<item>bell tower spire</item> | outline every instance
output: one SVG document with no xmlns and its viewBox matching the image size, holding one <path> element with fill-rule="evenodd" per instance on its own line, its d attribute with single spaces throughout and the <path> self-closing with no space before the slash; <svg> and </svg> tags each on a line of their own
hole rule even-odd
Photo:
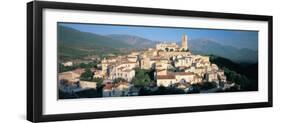
<svg viewBox="0 0 281 123">
<path fill-rule="evenodd" d="M 182 49 L 187 50 L 188 48 L 188 38 L 186 34 L 185 33 L 182 37 Z"/>
</svg>

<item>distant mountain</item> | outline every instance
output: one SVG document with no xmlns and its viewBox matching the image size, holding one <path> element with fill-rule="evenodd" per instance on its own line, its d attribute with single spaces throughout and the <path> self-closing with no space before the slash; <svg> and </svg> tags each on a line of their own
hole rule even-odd
<svg viewBox="0 0 281 123">
<path fill-rule="evenodd" d="M 71 28 L 63 26 L 59 26 L 58 31 L 58 39 L 59 55 L 63 57 L 67 57 L 76 58 L 83 57 L 90 54 L 103 54 L 114 53 L 118 53 L 125 50 L 126 49 L 133 47 L 132 46 L 128 44 L 118 40 L 113 39 L 109 37 L 87 32 L 82 32 L 78 30 Z"/>
<path fill-rule="evenodd" d="M 191 51 L 196 54 L 201 54 L 214 55 L 226 58 L 236 62 L 252 63 L 256 63 L 258 60 L 258 52 L 253 50 L 244 48 L 240 49 L 236 48 L 237 47 L 223 45 L 218 43 L 214 41 L 203 39 L 199 39 L 195 40 L 191 40 L 188 42 Z"/>
<path fill-rule="evenodd" d="M 58 31 L 58 36 L 59 56 L 66 57 L 76 58 L 77 57 L 83 57 L 87 55 L 93 55 L 93 54 L 97 55 L 110 54 L 110 53 L 114 54 L 118 54 L 122 53 L 127 52 L 133 49 L 139 49 L 155 47 L 156 42 L 145 38 L 131 35 L 114 34 L 108 35 L 100 35 L 92 33 L 84 32 L 68 27 L 63 26 L 59 26 Z M 188 40 L 190 50 L 195 54 L 215 55 L 229 59 L 235 62 L 252 63 L 256 63 L 258 60 L 258 52 L 250 49 L 242 48 L 244 49 L 239 49 L 235 47 L 223 45 L 211 40 L 201 39 L 195 40 Z M 180 42 L 177 43 L 181 46 Z"/>
<path fill-rule="evenodd" d="M 110 34 L 112 35 L 108 35 L 106 36 L 113 38 L 111 39 L 115 39 L 127 44 L 128 44 L 134 47 L 135 48 L 140 48 L 138 49 L 146 48 L 150 48 L 155 47 L 156 42 L 151 41 L 151 40 L 136 36 L 130 35 L 114 34 Z"/>
<path fill-rule="evenodd" d="M 104 36 L 92 33 L 82 32 L 68 27 L 60 26 L 59 31 L 58 30 L 59 35 L 58 39 L 60 43 L 62 43 L 66 45 L 72 45 L 70 46 L 76 45 L 74 46 L 79 47 L 86 48 L 84 47 L 90 48 L 99 46 L 104 47 L 117 48 L 121 48 L 130 47 L 130 45 L 126 43 L 124 43 L 118 40 L 113 39 L 109 37 Z"/>
<path fill-rule="evenodd" d="M 59 26 L 58 31 L 58 35 L 59 55 L 62 57 L 78 58 L 93 54 L 103 55 L 104 54 L 114 53 L 127 52 L 133 49 L 139 49 L 155 47 L 155 42 L 152 41 L 141 37 L 129 35 L 122 35 L 118 34 L 106 35 L 107 36 L 92 33 L 84 32 L 68 27 L 64 26 Z"/>
</svg>

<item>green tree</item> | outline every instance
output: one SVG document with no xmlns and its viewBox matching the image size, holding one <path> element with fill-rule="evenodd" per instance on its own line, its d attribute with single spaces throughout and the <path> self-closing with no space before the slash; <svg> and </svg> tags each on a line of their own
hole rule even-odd
<svg viewBox="0 0 281 123">
<path fill-rule="evenodd" d="M 182 49 L 181 52 L 185 52 L 185 49 Z"/>
<path fill-rule="evenodd" d="M 151 81 L 149 74 L 149 71 L 140 69 L 136 69 L 136 74 L 134 78 L 133 77 L 132 81 L 135 86 L 144 87 L 142 86 L 147 86 Z"/>
<path fill-rule="evenodd" d="M 169 50 L 169 48 L 165 48 L 165 51 L 168 52 Z"/>
<path fill-rule="evenodd" d="M 64 66 L 63 64 L 59 63 L 58 65 L 59 73 L 69 71 L 71 71 L 77 68 L 77 66 L 73 65 L 75 66 Z"/>
<path fill-rule="evenodd" d="M 97 87 L 102 87 L 103 79 L 101 78 L 93 78 L 92 80 L 93 82 L 97 82 Z"/>
<path fill-rule="evenodd" d="M 242 75 L 238 73 L 227 68 L 223 68 L 225 72 L 225 76 L 226 75 L 228 80 L 235 83 L 236 84 L 240 86 L 242 91 L 245 90 L 243 91 L 248 90 L 248 91 L 251 90 L 256 90 L 257 87 L 255 87 L 256 84 L 245 76 L 246 75 Z"/>
<path fill-rule="evenodd" d="M 180 69 L 178 66 L 175 70 L 175 72 L 184 72 L 185 70 L 184 69 Z"/>
<path fill-rule="evenodd" d="M 217 87 L 217 83 L 213 82 L 205 82 L 201 84 L 199 84 L 200 90 L 203 89 L 201 90 L 206 90 L 210 89 L 215 88 Z"/>
<path fill-rule="evenodd" d="M 176 72 L 176 68 L 171 68 L 167 69 L 167 71 L 172 72 Z"/>
<path fill-rule="evenodd" d="M 98 62 L 96 61 L 92 61 L 94 62 L 84 63 L 80 63 L 79 66 L 81 68 L 97 68 L 97 66 Z"/>
<path fill-rule="evenodd" d="M 88 68 L 86 68 L 84 73 L 81 74 L 80 79 L 80 80 L 91 81 L 92 79 L 93 74 L 92 73 L 90 69 Z"/>
<path fill-rule="evenodd" d="M 181 52 L 189 52 L 191 50 L 188 49 L 184 50 L 186 49 L 182 49 Z"/>
<path fill-rule="evenodd" d="M 103 89 L 104 85 L 103 84 L 103 79 L 101 78 L 93 78 L 92 80 L 93 82 L 97 82 L 97 86 L 96 90 L 97 94 L 96 93 L 97 97 L 102 97 Z"/>
<path fill-rule="evenodd" d="M 191 85 L 191 86 L 187 93 L 189 94 L 196 93 L 200 93 L 200 88 L 198 84 L 195 84 Z"/>
<path fill-rule="evenodd" d="M 79 66 L 81 68 L 87 68 L 87 64 L 83 63 L 80 63 Z"/>
<path fill-rule="evenodd" d="M 123 78 L 116 78 L 116 80 L 115 78 L 113 82 L 115 83 L 127 81 Z"/>
<path fill-rule="evenodd" d="M 94 62 L 89 62 L 87 65 L 88 67 L 93 68 L 97 68 L 97 63 L 98 65 L 97 61 L 92 61 Z"/>
</svg>

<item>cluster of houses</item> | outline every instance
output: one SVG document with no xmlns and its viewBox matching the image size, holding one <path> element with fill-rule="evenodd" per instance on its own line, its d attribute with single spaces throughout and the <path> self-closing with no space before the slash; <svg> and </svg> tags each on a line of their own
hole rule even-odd
<svg viewBox="0 0 281 123">
<path fill-rule="evenodd" d="M 217 65 L 211 63 L 208 56 L 197 55 L 193 55 L 188 49 L 188 39 L 185 34 L 182 38 L 182 45 L 181 47 L 175 43 L 161 43 L 157 44 L 155 49 L 150 49 L 142 53 L 140 59 L 140 65 L 142 69 L 155 69 L 156 71 L 155 78 L 156 76 L 157 86 L 163 86 L 167 87 L 172 86 L 176 86 L 180 88 L 189 87 L 193 84 L 205 82 L 209 82 L 224 83 L 226 82 L 226 77 L 223 70 L 219 69 Z"/>
<path fill-rule="evenodd" d="M 83 72 L 85 72 L 85 69 L 81 68 L 77 68 L 76 70 L 59 73 L 58 89 L 63 92 L 71 94 L 75 94 L 77 92 L 83 91 L 91 89 L 97 89 L 97 82 L 89 81 L 84 81 L 80 80 L 80 77 Z M 137 96 L 139 91 L 139 89 L 134 87 L 133 84 L 130 83 L 126 80 L 119 81 L 118 83 L 114 82 L 113 79 L 104 79 L 102 83 L 103 87 L 102 94 L 103 97 L 111 97 L 116 96 L 114 97 L 127 96 Z M 93 69 L 92 69 L 90 70 L 94 73 L 98 73 L 101 71 Z M 94 74 L 93 77 L 97 77 L 98 76 Z"/>
<path fill-rule="evenodd" d="M 103 87 L 103 97 L 120 96 L 129 96 L 138 95 L 139 89 L 134 86 L 132 80 L 135 76 L 136 73 L 135 68 L 145 69 L 150 70 L 155 70 L 154 77 L 156 88 L 160 86 L 169 87 L 173 86 L 183 90 L 187 90 L 193 84 L 207 82 L 226 83 L 226 77 L 223 70 L 219 69 L 217 65 L 211 63 L 208 56 L 197 55 L 193 55 L 188 49 L 188 40 L 187 35 L 183 35 L 182 40 L 182 47 L 175 43 L 162 43 L 156 44 L 156 48 L 150 48 L 144 51 L 132 52 L 128 55 L 116 56 L 112 55 L 105 58 L 101 60 L 100 69 L 93 69 L 93 78 L 102 78 L 104 86 Z M 59 84 L 65 85 L 64 80 L 68 80 L 68 84 L 73 85 L 66 89 L 64 85 L 59 89 L 66 91 L 77 90 L 77 91 L 89 88 L 96 88 L 96 82 L 79 81 L 80 76 L 84 71 L 80 68 L 75 70 L 61 73 L 59 73 Z M 123 80 L 117 83 L 113 81 L 119 78 Z M 72 65 L 69 61 L 63 65 Z"/>
</svg>

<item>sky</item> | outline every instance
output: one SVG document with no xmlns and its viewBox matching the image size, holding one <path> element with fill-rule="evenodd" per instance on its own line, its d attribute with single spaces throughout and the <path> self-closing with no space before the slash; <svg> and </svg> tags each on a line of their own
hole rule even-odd
<svg viewBox="0 0 281 123">
<path fill-rule="evenodd" d="M 187 34 L 189 40 L 204 39 L 206 39 L 214 41 L 223 45 L 228 45 L 233 46 L 240 49 L 243 48 L 248 48 L 257 51 L 258 47 L 258 32 L 256 31 L 234 30 L 226 30 L 194 28 L 162 27 L 135 26 L 119 25 L 115 25 L 93 24 L 70 23 L 69 23 L 59 23 L 59 25 L 61 25 L 73 28 L 83 32 L 88 32 L 102 35 L 119 34 L 132 35 L 141 37 L 154 41 L 177 42 L 181 41 L 181 38 L 183 34 Z"/>
</svg>

